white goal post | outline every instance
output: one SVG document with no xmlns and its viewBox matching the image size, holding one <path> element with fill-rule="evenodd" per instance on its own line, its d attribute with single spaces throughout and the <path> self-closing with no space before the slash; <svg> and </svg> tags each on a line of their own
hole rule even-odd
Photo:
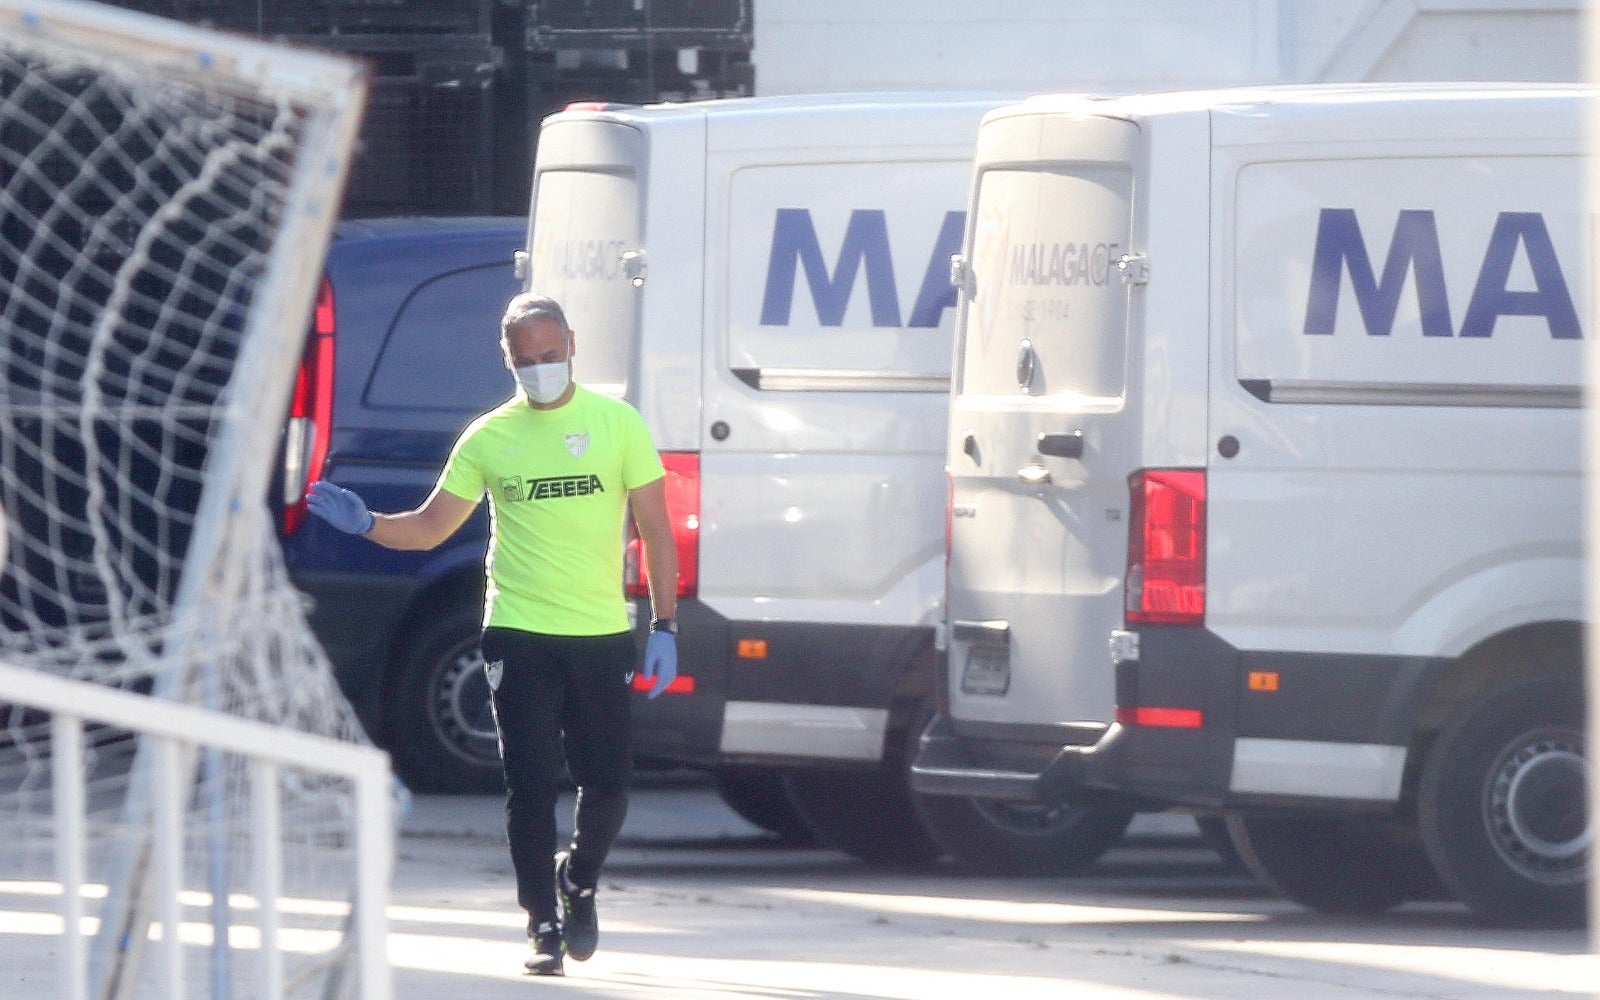
<svg viewBox="0 0 1600 1000">
<path fill-rule="evenodd" d="M 367 762 L 358 781 L 344 764 L 375 756 L 306 624 L 302 599 L 289 583 L 268 508 L 283 428 L 325 250 L 337 214 L 367 88 L 358 62 L 213 32 L 134 12 L 72 0 L 0 0 L 0 496 L 6 542 L 0 588 L 0 810 L 0 912 L 24 913 L 29 896 L 53 885 L 68 912 L 64 933 L 99 924 L 87 965 L 57 991 L 76 989 L 79 975 L 98 1000 L 154 995 L 210 974 L 210 996 L 388 997 L 388 971 L 368 962 L 378 948 L 384 899 L 354 874 L 387 864 L 393 830 L 372 803 Z M 321 768 L 274 751 L 257 726 L 276 732 L 282 746 L 323 746 Z M 281 978 L 260 963 L 230 960 L 234 948 L 281 955 Z M 53 814 L 82 814 L 66 856 Z M 264 867 L 283 871 L 275 902 L 260 898 Z M 148 947 L 167 959 L 155 974 L 139 961 Z M 271 908 L 287 916 L 281 929 L 260 922 Z M 79 711 L 56 683 L 77 685 Z M 280 795 L 254 792 L 269 779 Z"/>
<path fill-rule="evenodd" d="M 278 997 L 284 993 L 283 960 L 276 943 L 284 872 L 281 852 L 281 772 L 286 767 L 348 779 L 353 784 L 355 890 L 354 921 L 356 966 L 364 998 L 379 1000 L 392 995 L 391 975 L 386 956 L 386 904 L 394 854 L 390 828 L 390 773 L 387 755 L 370 746 L 343 744 L 249 720 L 227 719 L 224 724 L 204 709 L 57 678 L 0 662 L 0 689 L 11 699 L 49 714 L 52 742 L 54 840 L 60 876 L 64 938 L 58 996 L 66 1000 L 81 1000 L 88 995 L 82 926 L 86 833 L 84 756 L 81 749 L 85 723 L 114 725 L 148 737 L 158 748 L 155 853 L 162 876 L 171 883 L 161 892 L 162 994 L 175 998 L 185 995 L 179 876 L 183 866 L 183 808 L 180 791 L 187 771 L 178 761 L 183 752 L 200 744 L 250 760 L 248 795 L 254 823 L 255 860 L 253 901 L 260 939 L 256 947 L 261 997 Z"/>
</svg>

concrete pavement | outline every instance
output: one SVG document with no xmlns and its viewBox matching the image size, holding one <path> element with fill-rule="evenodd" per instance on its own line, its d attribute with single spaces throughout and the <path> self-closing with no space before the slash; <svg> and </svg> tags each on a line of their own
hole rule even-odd
<svg viewBox="0 0 1600 1000">
<path fill-rule="evenodd" d="M 640 790 L 601 888 L 602 949 L 587 963 L 567 962 L 568 978 L 552 982 L 522 976 L 523 921 L 515 909 L 497 799 L 417 801 L 406 820 L 391 942 L 399 998 L 426 1000 L 468 990 L 478 1000 L 564 993 L 621 1000 L 756 997 L 801 1000 L 932 1000 L 979 997 L 1121 1000 L 1194 997 L 1248 1000 L 1376 998 L 1511 1000 L 1588 997 L 1600 981 L 1600 964 L 1579 932 L 1502 932 L 1474 927 L 1457 905 L 1417 905 L 1380 918 L 1357 920 L 1311 914 L 1265 895 L 1250 879 L 1221 865 L 1184 815 L 1141 816 L 1127 839 L 1088 876 L 1071 879 L 984 879 L 944 870 L 927 873 L 884 873 L 825 850 L 783 849 L 731 813 L 708 791 L 691 787 Z"/>
</svg>

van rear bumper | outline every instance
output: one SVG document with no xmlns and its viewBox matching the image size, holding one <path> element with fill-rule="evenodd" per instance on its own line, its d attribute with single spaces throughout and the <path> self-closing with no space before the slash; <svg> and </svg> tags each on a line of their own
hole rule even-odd
<svg viewBox="0 0 1600 1000">
<path fill-rule="evenodd" d="M 1136 640 L 1137 657 L 1115 663 L 1119 722 L 1106 726 L 1098 739 L 1082 745 L 1035 746 L 1030 760 L 1021 760 L 1002 728 L 989 723 L 979 736 L 960 720 L 937 717 L 926 731 L 911 772 L 912 787 L 920 793 L 1047 803 L 1096 802 L 1109 793 L 1155 803 L 1211 808 L 1342 802 L 1386 803 L 1398 799 L 1412 723 L 1446 665 L 1444 660 L 1410 657 L 1239 651 L 1209 630 L 1166 626 L 1141 629 Z M 1294 763 L 1280 767 L 1270 764 L 1274 753 Z"/>
<path fill-rule="evenodd" d="M 937 715 L 921 735 L 919 751 L 910 771 L 913 790 L 923 794 L 1055 805 L 1066 803 L 1105 805 L 1124 802 L 1126 795 L 1092 785 L 1087 766 L 1098 745 L 1057 747 L 1040 744 L 1033 758 L 1049 757 L 1041 763 L 1014 759 L 1016 744 L 1008 744 L 1014 758 L 1006 761 L 997 744 L 959 735 L 956 722 L 946 715 Z"/>
</svg>

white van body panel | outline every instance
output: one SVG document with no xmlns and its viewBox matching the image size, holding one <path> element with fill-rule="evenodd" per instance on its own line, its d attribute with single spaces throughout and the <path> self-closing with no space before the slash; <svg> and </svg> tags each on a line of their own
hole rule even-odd
<svg viewBox="0 0 1600 1000">
<path fill-rule="evenodd" d="M 1233 767 L 1230 791 L 1243 794 L 1289 796 L 1300 798 L 1394 801 L 1400 796 L 1407 748 L 1400 746 L 1278 739 L 1240 738 L 1234 741 Z"/>
<path fill-rule="evenodd" d="M 1565 289 L 1547 288 L 1545 294 L 1587 304 L 1578 130 L 1572 104 L 1486 108 L 1460 96 L 1394 106 L 1385 101 L 1303 105 L 1262 123 L 1259 113 L 1222 109 L 1216 113 L 1213 202 L 1222 225 L 1216 226 L 1217 301 L 1223 308 L 1213 346 L 1213 437 L 1231 434 L 1242 443 L 1237 458 L 1210 462 L 1207 624 L 1239 648 L 1457 657 L 1486 636 L 1555 611 L 1576 620 L 1579 514 L 1577 398 L 1584 340 L 1555 334 L 1545 316 L 1500 315 L 1486 328 L 1469 314 L 1478 288 L 1522 294 L 1536 287 L 1526 242 L 1546 230 Z M 1340 264 L 1332 332 L 1309 333 L 1315 245 L 1322 211 L 1353 212 L 1374 274 L 1382 274 L 1403 214 L 1431 260 L 1434 229 L 1442 280 L 1420 295 L 1413 265 L 1386 334 L 1369 329 L 1346 262 Z M 1534 220 L 1514 248 L 1507 279 L 1481 276 L 1493 234 L 1508 218 Z M 1244 380 L 1270 380 L 1274 402 L 1265 404 L 1239 387 Z M 1425 331 L 1423 307 L 1437 313 Z M 1566 601 L 1551 592 L 1571 584 Z"/>
<path fill-rule="evenodd" d="M 782 753 L 790 757 L 832 761 L 876 761 L 882 756 L 884 735 L 888 722 L 888 710 L 881 709 L 757 702 L 730 701 L 726 706 L 720 748 L 723 753 L 733 755 Z"/>
<path fill-rule="evenodd" d="M 1209 349 L 1203 338 L 1194 336 L 1197 323 L 1205 323 L 1210 307 L 1210 269 L 1206 266 L 1213 224 L 1205 192 L 1210 188 L 1210 161 L 1205 154 L 1211 131 L 1211 115 L 1198 110 L 1164 116 L 1160 128 L 1143 130 L 1145 183 L 1138 186 L 1135 220 L 1135 249 L 1148 255 L 1151 283 L 1158 283 L 1162 294 L 1139 293 L 1131 300 L 1135 324 L 1147 331 L 1145 337 L 1132 340 L 1129 390 L 1138 434 L 1136 447 L 1147 465 L 1198 467 L 1205 463 L 1211 447 L 1207 432 L 1209 408 Z M 1172 193 L 1152 206 L 1152 192 Z"/>
<path fill-rule="evenodd" d="M 706 425 L 720 421 L 730 430 L 725 440 L 702 439 L 701 598 L 730 619 L 934 625 L 942 599 L 943 440 L 954 296 L 948 285 L 948 253 L 938 241 L 956 239 L 959 227 L 944 231 L 951 213 L 961 212 L 977 121 L 988 104 L 917 108 L 889 102 L 843 114 L 790 115 L 780 128 L 758 113 L 713 117 L 706 150 L 708 267 L 722 278 L 706 285 L 707 344 L 702 371 Z M 831 296 L 808 270 L 801 250 L 791 258 L 780 249 L 780 214 L 801 212 L 801 245 L 814 250 L 833 283 Z M 873 258 L 873 241 L 856 265 L 844 253 L 851 238 L 861 239 L 864 212 L 879 212 L 889 254 Z M 932 315 L 913 316 L 932 296 L 947 302 Z"/>
</svg>

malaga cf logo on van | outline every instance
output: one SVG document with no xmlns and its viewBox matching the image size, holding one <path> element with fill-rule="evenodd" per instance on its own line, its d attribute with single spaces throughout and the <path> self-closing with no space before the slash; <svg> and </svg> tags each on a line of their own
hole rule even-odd
<svg viewBox="0 0 1600 1000">
<path fill-rule="evenodd" d="M 945 309 L 956 305 L 956 289 L 949 283 L 949 257 L 960 250 L 965 211 L 947 212 L 926 263 L 917 297 L 903 325 L 885 212 L 880 209 L 852 209 L 833 268 L 828 267 L 810 210 L 799 208 L 779 208 L 776 213 L 760 321 L 763 326 L 785 326 L 790 324 L 797 274 L 803 270 L 821 326 L 841 326 L 859 275 L 864 271 L 873 327 L 937 327 Z"/>
<path fill-rule="evenodd" d="M 1121 245 L 1114 242 L 1084 242 L 1018 243 L 1011 246 L 1007 282 L 1014 285 L 1071 287 L 1081 285 L 1105 286 L 1113 275 L 1115 261 L 1121 253 Z"/>
<path fill-rule="evenodd" d="M 1497 217 L 1458 331 L 1454 324 L 1434 211 L 1406 210 L 1399 212 L 1380 278 L 1374 270 L 1355 210 L 1346 208 L 1321 209 L 1315 242 L 1304 330 L 1307 335 L 1333 335 L 1342 279 L 1347 272 L 1367 335 L 1390 336 L 1408 274 L 1413 278 L 1423 336 L 1486 338 L 1491 336 L 1501 316 L 1542 317 L 1554 339 L 1580 339 L 1583 334 L 1569 288 L 1543 215 L 1536 212 L 1501 212 Z M 1512 268 L 1521 256 L 1532 273 L 1532 288 L 1511 289 Z"/>
</svg>

